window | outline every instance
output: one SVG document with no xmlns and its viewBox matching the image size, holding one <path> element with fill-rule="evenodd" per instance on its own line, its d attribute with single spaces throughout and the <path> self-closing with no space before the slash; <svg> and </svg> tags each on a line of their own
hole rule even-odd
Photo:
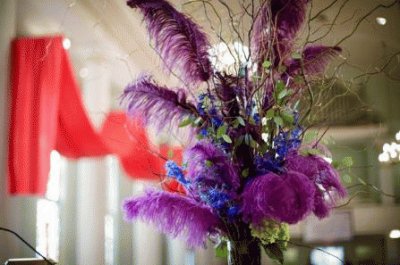
<svg viewBox="0 0 400 265">
<path fill-rule="evenodd" d="M 341 265 L 343 264 L 344 256 L 344 247 L 340 246 L 331 246 L 329 247 L 320 247 L 317 249 L 313 249 L 310 254 L 310 258 L 311 262 L 312 265 Z"/>
<path fill-rule="evenodd" d="M 45 256 L 54 260 L 58 260 L 59 256 L 60 218 L 59 201 L 60 197 L 61 175 L 63 160 L 59 153 L 52 150 L 50 160 L 50 170 L 47 191 L 44 199 L 39 199 L 37 203 L 36 232 L 36 249 Z"/>
</svg>

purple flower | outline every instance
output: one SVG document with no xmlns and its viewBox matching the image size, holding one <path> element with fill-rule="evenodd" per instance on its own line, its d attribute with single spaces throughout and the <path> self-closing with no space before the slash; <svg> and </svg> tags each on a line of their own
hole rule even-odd
<svg viewBox="0 0 400 265">
<path fill-rule="evenodd" d="M 310 180 L 314 182 L 317 189 L 315 196 L 315 205 L 313 210 L 315 215 L 321 218 L 326 217 L 329 213 L 329 211 L 335 203 L 336 197 L 344 197 L 348 194 L 340 182 L 339 174 L 329 163 L 322 158 L 317 156 L 303 156 L 296 153 L 298 152 L 292 152 L 287 158 L 285 164 L 287 170 L 299 172 L 307 176 Z"/>
<path fill-rule="evenodd" d="M 145 194 L 141 196 L 132 198 L 125 201 L 123 207 L 125 214 L 127 220 L 135 220 L 139 219 L 157 226 L 162 232 L 168 234 L 173 237 L 181 236 L 186 240 L 188 245 L 193 247 L 204 245 L 206 237 L 209 233 L 216 233 L 219 225 L 219 220 L 212 212 L 210 208 L 199 203 L 188 197 L 172 193 L 151 190 L 147 190 Z"/>
<path fill-rule="evenodd" d="M 246 186 L 242 195 L 242 212 L 244 218 L 255 224 L 260 224 L 266 218 L 270 218 L 281 222 L 285 222 L 290 224 L 294 224 L 305 218 L 308 213 L 312 211 L 314 205 L 315 185 L 305 175 L 293 171 L 289 171 L 280 175 L 273 173 L 269 173 L 265 175 L 259 176 L 249 182 Z"/>
<path fill-rule="evenodd" d="M 226 188 L 233 191 L 239 187 L 240 183 L 238 174 L 238 170 L 228 156 L 223 151 L 213 144 L 205 140 L 202 140 L 193 147 L 186 151 L 184 160 L 187 164 L 187 178 L 193 183 L 206 184 L 204 188 L 218 186 L 222 188 Z"/>
</svg>

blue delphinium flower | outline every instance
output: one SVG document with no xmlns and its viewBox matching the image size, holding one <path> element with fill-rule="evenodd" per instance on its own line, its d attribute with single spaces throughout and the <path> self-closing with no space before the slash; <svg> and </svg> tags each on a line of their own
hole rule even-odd
<svg viewBox="0 0 400 265">
<path fill-rule="evenodd" d="M 282 167 L 283 165 L 283 160 L 278 158 L 279 157 L 275 157 L 268 153 L 267 153 L 263 155 L 265 156 L 255 156 L 254 162 L 256 169 L 257 176 L 258 175 L 263 175 L 270 172 L 278 173 L 283 171 Z"/>
<path fill-rule="evenodd" d="M 178 166 L 174 161 L 170 160 L 168 160 L 165 164 L 165 168 L 167 172 L 167 176 L 173 178 L 174 178 L 179 182 L 185 186 L 187 186 L 191 183 L 185 179 L 184 174 L 181 167 Z"/>
<path fill-rule="evenodd" d="M 206 204 L 210 206 L 215 210 L 222 215 L 228 216 L 231 219 L 235 217 L 239 214 L 239 208 L 234 202 L 230 195 L 219 188 L 214 187 L 216 188 L 211 188 L 203 191 L 202 193 L 201 191 L 200 197 Z"/>
</svg>

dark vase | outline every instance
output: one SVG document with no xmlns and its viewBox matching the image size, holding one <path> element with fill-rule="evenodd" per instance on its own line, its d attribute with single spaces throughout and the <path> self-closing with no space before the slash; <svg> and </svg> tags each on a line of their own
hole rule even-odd
<svg viewBox="0 0 400 265">
<path fill-rule="evenodd" d="M 230 224 L 228 227 L 229 233 L 227 245 L 228 257 L 228 265 L 261 265 L 261 254 L 258 240 L 251 236 L 251 232 L 246 224 L 239 222 L 240 223 Z"/>
<path fill-rule="evenodd" d="M 254 240 L 236 241 L 228 241 L 227 245 L 228 255 L 228 265 L 261 265 L 261 259 L 260 248 L 257 241 L 253 239 Z"/>
</svg>

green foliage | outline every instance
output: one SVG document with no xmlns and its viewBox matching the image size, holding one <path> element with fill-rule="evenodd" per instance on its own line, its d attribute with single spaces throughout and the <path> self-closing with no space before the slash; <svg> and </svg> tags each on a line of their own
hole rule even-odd
<svg viewBox="0 0 400 265">
<path fill-rule="evenodd" d="M 217 245 L 215 247 L 215 253 L 216 257 L 222 258 L 226 258 L 228 254 L 227 246 L 227 242 L 225 240 L 221 240 L 221 242 Z"/>
<path fill-rule="evenodd" d="M 223 135 L 222 136 L 222 137 L 225 142 L 230 144 L 231 142 L 232 144 L 232 140 L 229 135 L 225 134 Z"/>
<path fill-rule="evenodd" d="M 259 226 L 250 225 L 251 232 L 252 236 L 253 236 L 259 239 L 263 245 L 268 245 L 273 243 L 277 243 L 282 249 L 286 249 L 287 243 L 286 243 L 290 238 L 289 232 L 289 228 L 288 224 L 284 223 L 279 223 L 275 221 L 271 220 L 264 220 L 264 222 Z"/>
<path fill-rule="evenodd" d="M 283 264 L 284 262 L 283 250 L 282 249 L 279 245 L 278 243 L 272 243 L 274 244 L 263 245 L 263 247 L 267 255 L 272 259 L 276 261 L 280 264 Z"/>
<path fill-rule="evenodd" d="M 249 168 L 244 168 L 246 169 L 242 170 L 241 175 L 245 178 L 249 176 Z"/>
<path fill-rule="evenodd" d="M 192 124 L 193 120 L 193 119 L 191 116 L 187 118 L 180 122 L 178 126 L 181 127 L 179 128 L 185 127 L 191 124 Z"/>
<path fill-rule="evenodd" d="M 353 158 L 349 156 L 345 157 L 343 157 L 340 161 L 336 161 L 336 160 L 332 162 L 333 167 L 335 167 L 337 169 L 348 169 L 353 166 Z"/>
<path fill-rule="evenodd" d="M 267 60 L 263 62 L 262 66 L 266 69 L 271 68 L 269 67 L 273 64 L 269 61 Z"/>
</svg>

